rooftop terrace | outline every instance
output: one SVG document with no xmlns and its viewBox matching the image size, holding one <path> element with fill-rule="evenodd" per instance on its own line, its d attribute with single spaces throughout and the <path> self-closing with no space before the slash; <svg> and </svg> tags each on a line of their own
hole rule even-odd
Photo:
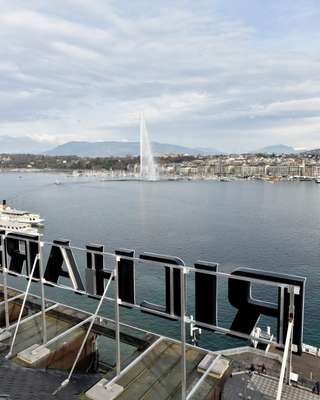
<svg viewBox="0 0 320 400">
<path fill-rule="evenodd" d="M 111 357 L 109 363 L 97 363 L 95 370 L 85 371 L 87 363 L 83 360 L 67 386 L 54 396 L 52 394 L 65 379 L 76 352 L 66 346 L 85 334 L 88 322 L 64 337 L 48 346 L 51 351 L 50 357 L 40 365 L 26 366 L 16 355 L 34 344 L 41 343 L 41 309 L 38 296 L 29 295 L 24 322 L 19 329 L 11 360 L 7 360 L 5 356 L 8 352 L 12 336 L 0 342 L 0 395 L 7 395 L 9 399 L 101 399 L 150 399 L 165 400 L 181 398 L 181 345 L 178 341 L 145 332 L 123 325 L 121 329 L 121 342 L 127 348 L 122 355 L 120 376 L 116 377 L 116 366 Z M 207 375 L 199 387 L 190 398 L 195 399 L 264 399 L 268 400 L 275 399 L 280 374 L 282 353 L 274 349 L 267 353 L 251 347 L 244 347 L 213 353 L 187 344 L 186 355 L 187 394 L 191 392 L 195 385 L 204 375 L 199 370 L 199 365 L 208 354 L 213 360 L 221 357 L 228 361 L 228 368 L 224 370 L 220 377 Z M 284 385 L 282 399 L 299 400 L 320 398 L 311 392 L 310 370 L 313 370 L 313 378 L 317 378 L 320 373 L 319 358 L 308 354 L 304 354 L 300 357 L 293 357 L 293 371 L 299 374 L 299 381 L 290 386 Z M 64 305 L 54 303 L 47 300 L 46 307 L 53 307 L 46 314 L 49 341 L 69 329 L 86 320 L 89 314 Z M 115 325 L 113 321 L 103 318 L 95 323 L 92 332 L 92 336 L 99 335 L 105 338 L 110 349 L 115 347 Z M 110 381 L 113 388 L 122 387 L 117 397 L 110 397 Z M 23 298 L 18 298 L 11 303 L 16 307 L 21 308 Z M 9 289 L 9 296 L 14 297 L 20 294 L 17 290 Z M 253 374 L 248 373 L 252 363 L 256 370 Z M 63 348 L 63 363 L 58 362 Z M 0 286 L 0 300 L 3 299 L 3 291 Z M 265 365 L 265 373 L 260 371 L 262 365 Z M 3 308 L 3 303 L 0 307 L 0 315 Z"/>
</svg>

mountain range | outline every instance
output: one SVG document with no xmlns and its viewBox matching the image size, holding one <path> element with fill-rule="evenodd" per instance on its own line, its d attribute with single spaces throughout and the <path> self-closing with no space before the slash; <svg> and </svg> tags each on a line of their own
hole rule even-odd
<svg viewBox="0 0 320 400">
<path fill-rule="evenodd" d="M 68 142 L 58 146 L 46 153 L 49 155 L 72 155 L 92 157 L 117 156 L 125 156 L 130 155 L 137 156 L 140 152 L 140 142 L 126 142 L 110 141 L 94 142 L 76 141 L 74 142 Z M 191 148 L 178 145 L 152 142 L 152 147 L 154 155 L 169 154 L 188 154 L 193 155 L 202 154 L 206 155 L 211 154 L 222 154 L 218 150 L 207 148 Z"/>
<path fill-rule="evenodd" d="M 45 154 L 55 156 L 74 155 L 82 157 L 97 157 L 139 155 L 140 151 L 140 142 L 113 141 L 99 141 L 95 142 L 81 141 L 72 141 L 53 147 L 52 143 L 44 141 L 37 141 L 28 136 L 20 137 L 0 136 L 0 154 Z M 222 154 L 217 149 L 209 148 L 194 148 L 172 144 L 153 142 L 152 147 L 155 155 L 170 154 L 184 154 L 197 155 Z"/>
<path fill-rule="evenodd" d="M 301 153 L 305 154 L 312 155 L 318 155 L 319 157 L 320 153 L 320 148 L 316 148 L 318 149 L 313 149 L 308 151 L 304 151 Z"/>
<path fill-rule="evenodd" d="M 94 142 L 84 141 L 71 141 L 54 147 L 50 141 L 37 141 L 28 136 L 20 137 L 0 136 L 0 154 L 43 154 L 55 156 L 59 156 L 74 155 L 82 157 L 90 157 L 125 156 L 130 155 L 134 156 L 139 155 L 140 149 L 140 142 L 118 141 L 98 141 Z M 194 147 L 194 148 L 172 144 L 161 143 L 157 142 L 152 142 L 153 151 L 155 155 L 171 154 L 210 155 L 224 154 L 223 152 L 213 148 Z M 292 147 L 282 144 L 275 144 L 252 151 L 248 153 L 283 154 L 293 154 L 299 152 Z M 314 152 L 318 154 L 319 150 L 303 151 L 303 153 L 310 153 Z"/>
<path fill-rule="evenodd" d="M 293 147 L 281 144 L 274 144 L 276 145 L 272 145 L 261 148 L 251 152 L 252 153 L 275 154 L 293 154 L 298 152 L 293 148 Z"/>
</svg>

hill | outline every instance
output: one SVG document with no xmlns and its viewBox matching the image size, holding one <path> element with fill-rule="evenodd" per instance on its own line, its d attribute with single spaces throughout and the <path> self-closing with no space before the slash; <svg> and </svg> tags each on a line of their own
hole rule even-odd
<svg viewBox="0 0 320 400">
<path fill-rule="evenodd" d="M 276 145 L 272 145 L 264 147 L 254 151 L 253 153 L 258 153 L 271 154 L 275 153 L 276 154 L 292 154 L 296 153 L 296 151 L 293 147 L 281 144 L 274 144 Z"/>
<path fill-rule="evenodd" d="M 140 151 L 140 143 L 138 142 L 100 141 L 102 142 L 72 141 L 58 146 L 53 149 L 48 151 L 46 154 L 51 155 L 73 155 L 85 157 L 97 157 L 139 155 Z M 152 145 L 153 151 L 155 155 L 172 154 L 187 154 L 194 155 L 201 154 L 205 155 L 212 154 L 220 154 L 216 149 L 198 148 L 192 148 L 171 144 L 153 142 Z"/>
<path fill-rule="evenodd" d="M 311 154 L 310 155 L 320 156 L 320 148 L 316 149 L 308 150 L 302 152 L 302 154 L 307 155 Z"/>
</svg>

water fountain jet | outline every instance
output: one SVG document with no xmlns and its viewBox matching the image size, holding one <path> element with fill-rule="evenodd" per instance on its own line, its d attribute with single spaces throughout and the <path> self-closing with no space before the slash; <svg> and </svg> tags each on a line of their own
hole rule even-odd
<svg viewBox="0 0 320 400">
<path fill-rule="evenodd" d="M 153 181 L 158 180 L 157 167 L 153 156 L 151 144 L 148 132 L 144 118 L 143 114 L 141 114 L 140 123 L 140 179 L 144 180 Z"/>
</svg>

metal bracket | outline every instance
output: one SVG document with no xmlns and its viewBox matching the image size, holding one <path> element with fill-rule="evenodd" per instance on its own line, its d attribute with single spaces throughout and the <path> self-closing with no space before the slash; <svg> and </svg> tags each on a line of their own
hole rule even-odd
<svg viewBox="0 0 320 400">
<path fill-rule="evenodd" d="M 196 325 L 193 321 L 194 321 L 192 314 L 189 318 L 188 316 L 188 323 L 190 323 L 190 336 L 192 339 L 192 343 L 195 345 L 197 345 L 199 339 L 197 336 L 198 333 L 199 338 L 202 333 L 202 329 Z"/>
</svg>

